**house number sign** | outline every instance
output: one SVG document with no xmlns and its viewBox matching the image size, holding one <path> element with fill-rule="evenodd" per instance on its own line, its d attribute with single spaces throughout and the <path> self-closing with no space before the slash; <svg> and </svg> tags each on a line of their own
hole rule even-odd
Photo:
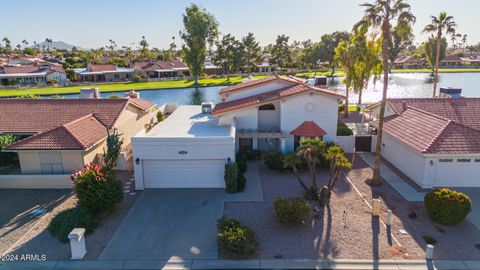
<svg viewBox="0 0 480 270">
<path fill-rule="evenodd" d="M 177 152 L 179 153 L 177 154 L 184 155 L 188 154 L 188 151 L 184 150 L 182 150 Z"/>
</svg>

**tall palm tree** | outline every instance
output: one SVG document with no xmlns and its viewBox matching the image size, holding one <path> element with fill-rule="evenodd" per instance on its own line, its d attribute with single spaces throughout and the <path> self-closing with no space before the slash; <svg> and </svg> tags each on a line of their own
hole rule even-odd
<svg viewBox="0 0 480 270">
<path fill-rule="evenodd" d="M 465 53 L 465 49 L 467 44 L 467 34 L 464 34 L 462 38 L 462 43 L 463 53 Z"/>
<path fill-rule="evenodd" d="M 383 71 L 384 75 L 383 82 L 383 89 L 378 126 L 375 159 L 374 173 L 371 182 L 372 185 L 380 185 L 382 184 L 380 176 L 381 152 L 384 118 L 389 79 L 389 55 L 390 45 L 389 40 L 391 33 L 391 28 L 392 24 L 413 24 L 417 18 L 410 12 L 411 6 L 404 0 L 375 0 L 373 4 L 369 3 L 360 4 L 360 6 L 364 7 L 364 16 L 361 21 L 357 23 L 354 27 L 356 29 L 362 26 L 369 26 L 381 30 L 383 40 L 382 41 L 382 51 Z"/>
<path fill-rule="evenodd" d="M 456 24 L 452 16 L 448 16 L 446 12 L 441 12 L 438 17 L 434 16 L 431 16 L 432 21 L 430 24 L 426 25 L 423 31 L 427 33 L 436 33 L 436 56 L 434 70 L 434 78 L 433 93 L 433 97 L 436 97 L 436 91 L 438 80 L 438 73 L 440 54 L 441 42 L 444 31 L 446 34 L 455 35 L 455 29 L 457 25 Z"/>
<path fill-rule="evenodd" d="M 349 94 L 352 78 L 350 72 L 355 61 L 355 47 L 352 41 L 352 37 L 348 40 L 342 40 L 339 44 L 335 50 L 335 61 L 344 69 L 345 74 L 346 97 L 345 102 L 344 117 L 347 118 L 349 117 L 349 101 L 348 103 Z"/>
</svg>

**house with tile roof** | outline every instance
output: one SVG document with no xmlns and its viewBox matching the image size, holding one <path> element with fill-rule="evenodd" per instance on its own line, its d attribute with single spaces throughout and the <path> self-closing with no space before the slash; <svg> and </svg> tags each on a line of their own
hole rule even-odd
<svg viewBox="0 0 480 270">
<path fill-rule="evenodd" d="M 90 64 L 85 68 L 80 68 L 74 69 L 76 76 L 77 81 L 82 82 L 115 82 L 128 81 L 133 80 L 134 76 L 134 69 L 130 68 L 120 67 L 110 64 L 104 64 L 98 65 Z"/>
<path fill-rule="evenodd" d="M 54 82 L 62 85 L 68 82 L 65 72 L 62 65 L 54 64 L 48 64 L 36 65 L 8 66 L 4 66 L 2 71 L 0 69 L 0 84 L 5 85 L 45 85 L 50 82 Z"/>
<path fill-rule="evenodd" d="M 132 68 L 134 69 L 137 74 L 141 74 L 143 77 L 150 78 L 169 78 L 176 77 L 189 76 L 189 69 L 182 61 L 176 60 L 174 61 L 158 61 L 138 62 L 134 64 Z"/>
<path fill-rule="evenodd" d="M 2 151 L 17 152 L 21 174 L 69 174 L 76 169 L 81 169 L 83 165 L 97 160 L 106 147 L 106 138 L 108 133 L 116 130 L 124 141 L 122 152 L 126 167 L 132 167 L 131 152 L 131 137 L 144 129 L 155 121 L 157 106 L 152 102 L 138 98 L 126 98 L 122 99 L 0 99 L 0 134 L 9 134 L 17 136 L 18 140 L 4 148 Z"/>
<path fill-rule="evenodd" d="M 382 143 L 382 157 L 416 183 L 420 188 L 447 187 L 480 187 L 480 133 L 480 98 L 410 98 L 408 99 L 388 99 L 385 115 L 384 132 Z M 379 103 L 370 107 L 373 112 L 373 117 L 377 118 L 379 111 Z M 378 123 L 373 120 L 372 125 L 377 128 Z"/>
<path fill-rule="evenodd" d="M 235 161 L 236 152 L 248 150 L 273 151 L 292 152 L 299 146 L 301 141 L 307 138 L 316 138 L 335 142 L 336 138 L 339 100 L 344 100 L 345 96 L 327 88 L 322 88 L 311 85 L 305 80 L 293 77 L 271 76 L 262 79 L 248 80 L 240 84 L 223 88 L 220 92 L 222 102 L 214 105 L 206 103 L 201 106 L 178 106 L 168 118 L 147 132 L 138 134 L 132 138 L 133 153 L 136 161 L 134 165 L 135 169 L 136 189 L 155 188 L 225 188 L 224 169 L 226 162 Z"/>
</svg>

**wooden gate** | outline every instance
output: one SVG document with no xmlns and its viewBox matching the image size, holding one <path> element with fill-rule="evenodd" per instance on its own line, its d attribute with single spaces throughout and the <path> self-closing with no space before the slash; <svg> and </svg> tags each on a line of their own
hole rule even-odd
<svg viewBox="0 0 480 270">
<path fill-rule="evenodd" d="M 355 139 L 355 151 L 358 152 L 371 152 L 372 136 L 356 136 Z"/>
</svg>

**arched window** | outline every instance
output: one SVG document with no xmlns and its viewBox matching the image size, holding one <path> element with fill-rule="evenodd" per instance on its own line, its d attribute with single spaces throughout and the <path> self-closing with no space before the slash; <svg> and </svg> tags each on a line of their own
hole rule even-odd
<svg viewBox="0 0 480 270">
<path fill-rule="evenodd" d="M 259 110 L 275 110 L 275 106 L 272 104 L 264 104 L 266 105 L 261 105 L 259 108 Z"/>
</svg>

